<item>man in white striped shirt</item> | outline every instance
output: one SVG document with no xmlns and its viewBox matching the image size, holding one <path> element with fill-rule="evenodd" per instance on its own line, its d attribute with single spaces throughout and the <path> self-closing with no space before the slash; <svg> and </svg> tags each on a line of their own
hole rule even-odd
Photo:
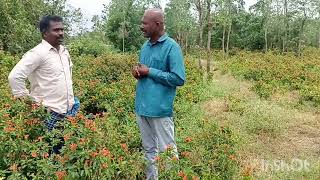
<svg viewBox="0 0 320 180">
<path fill-rule="evenodd" d="M 62 45 L 64 37 L 64 27 L 62 18 L 58 16 L 44 16 L 40 22 L 40 30 L 42 34 L 42 42 L 25 54 L 12 70 L 8 77 L 10 86 L 13 94 L 16 98 L 23 98 L 27 96 L 31 97 L 33 101 L 39 104 L 41 103 L 48 109 L 51 114 L 51 119 L 46 120 L 46 125 L 49 130 L 52 130 L 55 126 L 56 122 L 62 119 L 68 115 L 74 116 L 79 108 L 79 100 L 74 97 L 72 83 L 72 64 L 69 53 L 66 48 Z M 30 82 L 30 92 L 26 87 L 25 82 L 27 78 Z"/>
</svg>

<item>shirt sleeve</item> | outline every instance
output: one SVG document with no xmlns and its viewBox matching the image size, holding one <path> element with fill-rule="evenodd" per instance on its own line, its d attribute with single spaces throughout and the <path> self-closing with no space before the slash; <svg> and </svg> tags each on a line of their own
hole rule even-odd
<svg viewBox="0 0 320 180">
<path fill-rule="evenodd" d="M 156 81 L 170 87 L 182 86 L 185 82 L 185 69 L 183 57 L 181 49 L 179 46 L 172 46 L 172 47 L 168 55 L 169 66 L 169 72 L 162 71 L 158 69 L 153 68 L 149 68 L 149 72 L 148 76 L 155 80 Z"/>
<path fill-rule="evenodd" d="M 28 51 L 22 58 L 15 66 L 10 73 L 8 77 L 10 87 L 11 87 L 13 95 L 16 97 L 27 96 L 29 95 L 29 91 L 26 88 L 25 81 L 30 74 L 41 64 L 41 59 L 40 55 L 32 51 Z"/>
</svg>

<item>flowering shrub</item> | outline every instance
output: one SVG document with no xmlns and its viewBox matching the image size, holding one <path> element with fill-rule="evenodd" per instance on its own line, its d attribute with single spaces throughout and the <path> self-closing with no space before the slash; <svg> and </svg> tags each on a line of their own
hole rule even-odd
<svg viewBox="0 0 320 180">
<path fill-rule="evenodd" d="M 246 79 L 255 81 L 253 88 L 261 97 L 268 97 L 277 91 L 297 90 L 300 94 L 301 98 L 301 102 L 306 101 L 313 103 L 313 105 L 318 106 L 320 105 L 320 68 L 319 51 L 315 49 L 310 49 L 305 51 L 304 55 L 301 57 L 297 57 L 292 54 L 282 55 L 276 55 L 271 52 L 267 54 L 259 53 L 251 53 L 241 52 L 234 56 L 229 60 L 222 63 L 223 71 L 231 71 L 234 75 L 242 77 Z"/>
<path fill-rule="evenodd" d="M 7 82 L 7 76 L 17 59 L 0 53 L 1 70 L 0 88 L 2 97 L 0 103 L 0 177 L 15 179 L 139 179 L 145 178 L 144 172 L 145 164 L 139 131 L 135 120 L 134 109 L 135 79 L 131 77 L 131 68 L 137 61 L 137 57 L 133 55 L 114 54 L 110 53 L 97 58 L 89 56 L 81 56 L 74 59 L 74 67 L 73 74 L 75 94 L 80 98 L 81 104 L 80 113 L 75 117 L 70 117 L 61 122 L 55 130 L 48 132 L 43 125 L 43 121 L 48 115 L 43 107 L 34 106 L 29 100 L 21 101 L 12 99 Z M 189 57 L 186 61 L 188 80 L 184 87 L 179 88 L 175 106 L 176 112 L 175 119 L 179 157 L 173 156 L 171 147 L 154 160 L 159 164 L 160 177 L 166 179 L 210 179 L 214 178 L 219 179 L 231 178 L 236 172 L 238 166 L 232 133 L 228 128 L 218 126 L 213 122 L 203 119 L 199 103 L 207 98 L 201 94 L 205 89 L 202 78 Z M 60 143 L 63 138 L 64 144 L 60 154 L 51 153 L 52 147 Z"/>
</svg>

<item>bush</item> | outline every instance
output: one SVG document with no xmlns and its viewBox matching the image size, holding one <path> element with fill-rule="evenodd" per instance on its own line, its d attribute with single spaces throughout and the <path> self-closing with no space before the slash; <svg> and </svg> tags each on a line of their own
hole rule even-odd
<svg viewBox="0 0 320 180">
<path fill-rule="evenodd" d="M 1 89 L 6 97 L 0 103 L 0 156 L 0 176 L 10 179 L 124 179 L 132 178 L 143 179 L 145 165 L 139 131 L 135 119 L 134 110 L 135 80 L 131 75 L 131 68 L 137 61 L 137 55 L 107 53 L 100 57 L 86 56 L 76 57 L 73 61 L 75 65 L 73 72 L 74 91 L 81 101 L 81 112 L 74 118 L 68 118 L 59 125 L 63 131 L 57 129 L 49 133 L 43 126 L 43 120 L 47 115 L 42 107 L 34 107 L 29 104 L 12 99 L 7 84 L 7 76 L 9 71 L 10 63 L 0 68 L 5 74 L 0 81 Z M 166 153 L 160 154 L 158 158 L 160 178 L 169 179 L 198 178 L 211 179 L 230 179 L 236 172 L 238 166 L 235 147 L 232 132 L 227 128 L 218 126 L 213 122 L 204 119 L 199 103 L 207 98 L 204 94 L 205 90 L 201 75 L 189 57 L 186 61 L 187 71 L 187 84 L 183 87 L 179 88 L 175 108 L 176 113 L 175 118 L 178 148 L 180 160 L 173 158 L 169 147 Z M 65 143 L 60 154 L 48 154 L 55 144 L 59 143 L 59 137 L 64 139 Z M 6 59 L 15 59 L 5 54 Z"/>
<path fill-rule="evenodd" d="M 267 98 L 277 91 L 287 91 L 296 90 L 300 92 L 301 102 L 306 101 L 310 102 L 315 106 L 320 106 L 319 96 L 320 92 L 318 88 L 320 84 L 320 62 L 318 57 L 320 54 L 318 50 L 314 49 L 307 49 L 303 57 L 297 57 L 292 54 L 280 55 L 273 54 L 272 52 L 266 54 L 258 53 L 246 53 L 242 52 L 232 57 L 227 61 L 222 61 L 221 66 L 224 71 L 230 71 L 234 75 L 245 79 L 254 81 L 253 90 L 261 97 Z"/>
</svg>

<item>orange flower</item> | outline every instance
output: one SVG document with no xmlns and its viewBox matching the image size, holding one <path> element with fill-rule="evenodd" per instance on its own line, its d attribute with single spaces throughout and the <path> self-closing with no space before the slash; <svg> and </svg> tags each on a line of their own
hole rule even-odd
<svg viewBox="0 0 320 180">
<path fill-rule="evenodd" d="M 39 119 L 35 118 L 31 119 L 30 119 L 25 122 L 25 124 L 29 126 L 33 126 L 41 123 L 41 121 Z"/>
<path fill-rule="evenodd" d="M 48 152 L 47 154 L 46 152 L 43 156 L 44 158 L 48 158 L 49 156 Z"/>
<path fill-rule="evenodd" d="M 4 114 L 3 117 L 5 118 L 9 118 L 11 116 L 8 114 Z"/>
<path fill-rule="evenodd" d="M 58 179 L 59 180 L 63 180 L 63 178 L 67 175 L 65 171 L 58 171 L 55 173 Z"/>
<path fill-rule="evenodd" d="M 9 169 L 11 171 L 16 172 L 18 169 L 18 165 L 16 164 L 14 164 L 10 166 Z"/>
<path fill-rule="evenodd" d="M 64 141 L 68 141 L 70 137 L 70 136 L 71 135 L 67 134 L 63 136 Z"/>
<path fill-rule="evenodd" d="M 124 157 L 122 156 L 121 155 L 118 159 L 119 161 L 123 161 Z"/>
<path fill-rule="evenodd" d="M 173 156 L 171 159 L 174 161 L 178 161 L 179 160 L 177 156 Z"/>
<path fill-rule="evenodd" d="M 39 136 L 37 139 L 40 141 L 38 142 L 42 142 L 43 138 L 43 136 Z"/>
<path fill-rule="evenodd" d="M 80 138 L 80 143 L 79 141 L 80 145 L 86 144 L 84 143 L 86 142 L 85 138 Z"/>
<path fill-rule="evenodd" d="M 73 151 L 75 151 L 77 148 L 77 144 L 73 143 L 70 145 L 70 149 Z"/>
<path fill-rule="evenodd" d="M 35 110 L 39 108 L 39 105 L 34 103 L 31 105 L 31 109 L 34 110 Z"/>
<path fill-rule="evenodd" d="M 9 104 L 5 104 L 4 107 L 6 108 L 10 108 L 12 106 Z"/>
<path fill-rule="evenodd" d="M 126 144 L 127 143 L 123 143 L 122 142 L 121 147 L 125 152 L 128 152 L 128 148 Z"/>
<path fill-rule="evenodd" d="M 78 119 L 83 120 L 85 119 L 85 116 L 82 114 L 78 113 L 76 116 Z"/>
<path fill-rule="evenodd" d="M 28 139 L 29 137 L 29 135 L 27 134 L 23 136 L 25 137 L 23 138 Z"/>
<path fill-rule="evenodd" d="M 68 115 L 67 120 L 74 126 L 78 125 L 77 124 L 77 119 L 73 117 L 69 116 Z"/>
<path fill-rule="evenodd" d="M 96 130 L 95 122 L 91 120 L 85 120 L 85 128 L 87 128 L 93 131 L 97 131 Z"/>
<path fill-rule="evenodd" d="M 184 177 L 185 175 L 186 174 L 182 171 L 179 171 L 178 174 L 179 177 Z"/>
<path fill-rule="evenodd" d="M 110 156 L 110 151 L 107 149 L 105 148 L 101 150 L 100 153 L 104 156 L 106 156 L 104 157 Z"/>
<path fill-rule="evenodd" d="M 37 158 L 37 153 L 36 152 L 32 152 L 31 155 L 33 158 Z"/>
<path fill-rule="evenodd" d="M 158 157 L 157 155 L 154 159 L 155 161 L 159 161 L 160 159 L 159 155 Z"/>
<path fill-rule="evenodd" d="M 191 142 L 192 140 L 192 138 L 190 137 L 189 137 L 185 138 L 185 140 L 186 144 L 187 142 Z"/>
<path fill-rule="evenodd" d="M 191 153 L 186 151 L 185 151 L 181 153 L 182 157 L 190 157 Z"/>
<path fill-rule="evenodd" d="M 235 155 L 230 155 L 229 158 L 230 159 L 234 161 L 236 161 L 236 159 Z"/>
<path fill-rule="evenodd" d="M 192 180 L 198 180 L 201 179 L 197 176 L 192 176 Z"/>
<path fill-rule="evenodd" d="M 15 126 L 16 125 L 15 122 L 11 121 L 7 121 L 5 122 L 7 126 Z"/>
<path fill-rule="evenodd" d="M 102 169 L 106 169 L 108 166 L 106 163 L 102 163 L 101 166 Z"/>
<path fill-rule="evenodd" d="M 92 152 L 91 151 L 90 156 L 92 156 L 92 158 L 94 158 L 100 153 L 96 152 Z"/>
<path fill-rule="evenodd" d="M 66 160 L 65 158 L 59 155 L 57 155 L 56 158 L 61 164 L 64 164 Z"/>
<path fill-rule="evenodd" d="M 13 127 L 5 127 L 4 130 L 7 134 L 8 133 L 15 131 L 15 128 Z"/>
</svg>

